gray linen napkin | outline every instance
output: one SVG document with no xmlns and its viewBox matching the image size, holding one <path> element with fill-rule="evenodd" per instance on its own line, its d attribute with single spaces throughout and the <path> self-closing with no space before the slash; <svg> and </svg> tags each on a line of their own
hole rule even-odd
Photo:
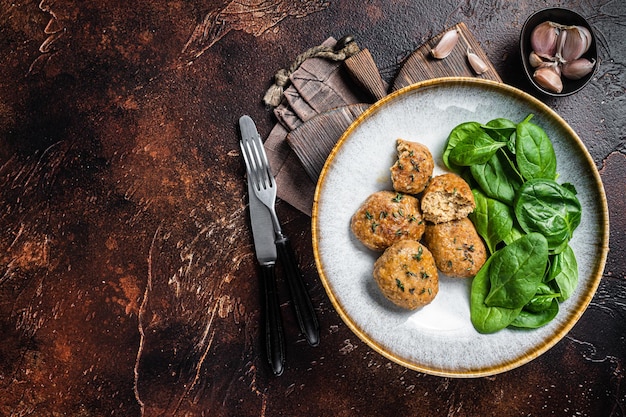
<svg viewBox="0 0 626 417">
<path fill-rule="evenodd" d="M 278 197 L 300 211 L 311 216 L 316 184 L 307 174 L 300 160 L 290 147 L 286 139 L 290 132 L 315 116 L 338 107 L 363 102 L 354 91 L 354 87 L 342 71 L 342 62 L 332 61 L 321 58 L 309 58 L 290 76 L 291 84 L 284 92 L 284 101 L 273 111 L 278 121 L 265 141 L 265 148 L 277 182 Z M 322 45 L 333 47 L 337 41 L 331 36 Z"/>
</svg>

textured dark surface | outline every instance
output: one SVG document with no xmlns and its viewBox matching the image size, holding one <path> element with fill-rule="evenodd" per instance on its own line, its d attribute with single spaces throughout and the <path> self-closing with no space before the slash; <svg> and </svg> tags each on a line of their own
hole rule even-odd
<svg viewBox="0 0 626 417">
<path fill-rule="evenodd" d="M 622 416 L 626 414 L 625 362 L 626 358 L 626 204 L 625 31 L 626 7 L 622 1 L 440 1 L 297 1 L 138 1 L 0 0 L 0 416 L 339 416 L 374 415 L 525 416 L 529 415 Z M 505 82 L 531 91 L 523 76 L 517 49 L 519 31 L 527 16 L 537 9 L 565 4 L 589 19 L 597 34 L 601 64 L 592 83 L 578 94 L 560 100 L 541 98 L 571 124 L 588 148 L 603 178 L 611 215 L 610 252 L 599 290 L 581 320 L 561 342 L 533 362 L 498 376 L 475 379 L 440 378 L 407 370 L 376 354 L 351 333 L 334 311 L 316 274 L 311 247 L 310 219 L 283 203 L 278 212 L 297 250 L 322 325 L 322 345 L 311 349 L 297 331 L 289 303 L 284 304 L 288 362 L 284 376 L 273 378 L 264 363 L 261 343 L 259 286 L 245 206 L 244 168 L 238 152 L 236 121 L 242 113 L 251 113 L 264 137 L 275 122 L 260 102 L 274 72 L 302 51 L 327 39 L 350 33 L 372 53 L 386 81 L 391 81 L 403 58 L 441 30 L 463 20 L 473 32 Z"/>
</svg>

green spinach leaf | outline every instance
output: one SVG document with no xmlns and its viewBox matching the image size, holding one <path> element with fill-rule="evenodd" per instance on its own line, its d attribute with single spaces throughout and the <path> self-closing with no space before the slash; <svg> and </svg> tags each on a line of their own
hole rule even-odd
<svg viewBox="0 0 626 417">
<path fill-rule="evenodd" d="M 523 230 L 528 233 L 533 232 L 539 232 L 547 238 L 549 249 L 555 253 L 561 252 L 566 246 L 580 222 L 582 213 L 582 207 L 575 193 L 568 187 L 561 186 L 553 180 L 545 179 L 535 179 L 525 182 L 519 190 L 514 205 L 514 212 L 517 220 Z"/>
<path fill-rule="evenodd" d="M 515 221 L 509 234 L 503 239 L 505 244 L 507 245 L 520 238 L 524 236 L 525 232 L 519 227 Z"/>
<path fill-rule="evenodd" d="M 529 233 L 494 253 L 491 257 L 491 265 L 489 271 L 489 276 L 491 287 L 489 293 L 485 299 L 485 304 L 489 306 L 496 306 L 514 309 L 523 307 L 531 300 L 543 278 L 548 263 L 548 245 L 544 236 L 538 233 Z"/>
<path fill-rule="evenodd" d="M 470 318 L 473 325 L 476 330 L 481 333 L 487 334 L 496 332 L 505 328 L 520 314 L 522 307 L 512 309 L 500 307 L 492 307 L 485 304 L 485 299 L 490 290 L 489 270 L 492 258 L 490 257 L 479 271 L 472 281 L 470 296 Z"/>
<path fill-rule="evenodd" d="M 503 152 L 497 152 L 485 164 L 477 164 L 470 166 L 470 170 L 473 177 L 487 196 L 493 198 L 497 199 L 512 206 L 517 191 L 521 185 L 522 181 L 515 169 L 510 165 L 510 161 Z"/>
<path fill-rule="evenodd" d="M 551 142 L 544 130 L 540 127 L 534 124 L 529 121 L 532 115 L 529 115 L 526 119 L 517 125 L 516 132 L 516 141 L 515 151 L 518 168 L 523 177 L 527 179 L 541 178 L 552 179 L 556 179 L 556 156 Z"/>
<path fill-rule="evenodd" d="M 470 218 L 473 222 L 478 233 L 484 240 L 491 254 L 495 253 L 497 245 L 510 235 L 513 225 L 513 213 L 511 208 L 505 204 L 497 200 L 485 196 L 480 190 L 475 188 L 472 191 L 476 205 L 474 211 L 470 214 Z"/>
<path fill-rule="evenodd" d="M 537 312 L 530 311 L 524 308 L 520 313 L 510 324 L 510 326 L 520 328 L 535 329 L 543 326 L 551 321 L 558 314 L 559 308 L 559 302 L 553 298 L 547 309 Z"/>
<path fill-rule="evenodd" d="M 560 294 L 559 301 L 561 302 L 569 298 L 574 291 L 578 283 L 579 275 L 577 261 L 575 255 L 571 246 L 567 245 L 563 251 L 551 257 L 552 261 L 550 265 L 547 280 L 555 283 L 558 288 Z"/>
<path fill-rule="evenodd" d="M 449 156 L 453 149 L 461 142 L 472 136 L 477 132 L 482 131 L 480 122 L 467 122 L 458 125 L 450 132 L 444 152 L 442 156 L 443 161 L 446 167 L 451 170 L 458 173 L 459 171 L 459 167 L 455 166 L 450 160 Z"/>
<path fill-rule="evenodd" d="M 537 292 L 529 302 L 524 306 L 524 310 L 527 310 L 534 313 L 538 313 L 546 310 L 550 308 L 552 301 L 560 297 L 560 293 L 553 291 L 551 287 L 544 283 L 540 283 L 537 288 Z"/>
<path fill-rule="evenodd" d="M 508 142 L 512 134 L 515 133 L 517 124 L 509 119 L 503 118 L 498 118 L 490 121 L 481 127 L 495 140 L 502 142 Z"/>
<path fill-rule="evenodd" d="M 505 142 L 499 142 L 494 140 L 480 128 L 478 131 L 462 140 L 458 142 L 449 155 L 449 161 L 458 166 L 471 166 L 477 164 L 484 164 L 501 148 L 507 145 Z"/>
</svg>

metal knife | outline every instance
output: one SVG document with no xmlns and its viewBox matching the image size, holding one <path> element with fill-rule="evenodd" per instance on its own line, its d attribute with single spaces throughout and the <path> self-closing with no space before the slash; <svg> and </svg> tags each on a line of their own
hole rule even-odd
<svg viewBox="0 0 626 417">
<path fill-rule="evenodd" d="M 256 255 L 261 268 L 265 314 L 265 341 L 267 358 L 274 374 L 278 376 L 283 374 L 285 358 L 285 345 L 282 320 L 280 312 L 280 306 L 277 289 L 275 271 L 275 265 L 277 257 L 277 252 L 274 240 L 275 236 L 271 217 L 267 208 L 256 196 L 249 181 L 248 182 L 249 206 L 251 224 Z"/>
<path fill-rule="evenodd" d="M 319 345 L 320 336 L 319 323 L 312 302 L 305 286 L 302 273 L 298 264 L 296 256 L 289 239 L 281 230 L 279 222 L 275 215 L 275 209 L 265 206 L 270 213 L 273 213 L 273 223 L 275 235 L 275 243 L 278 250 L 278 257 L 282 264 L 287 280 L 294 308 L 300 329 L 311 346 L 315 346 Z M 242 137 L 247 140 L 251 138 L 260 139 L 255 123 L 249 116 L 243 115 L 239 121 Z"/>
</svg>

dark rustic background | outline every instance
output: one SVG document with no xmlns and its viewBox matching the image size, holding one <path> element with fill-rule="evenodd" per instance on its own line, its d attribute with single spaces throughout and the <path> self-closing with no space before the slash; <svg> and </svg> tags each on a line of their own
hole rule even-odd
<svg viewBox="0 0 626 417">
<path fill-rule="evenodd" d="M 626 246 L 625 68 L 626 6 L 622 0 L 528 1 L 287 1 L 242 1 L 0 0 L 0 416 L 305 416 L 412 415 L 482 416 L 624 416 L 626 412 L 625 364 L 626 356 L 626 264 L 623 253 Z M 599 290 L 581 320 L 565 338 L 541 357 L 506 374 L 476 379 L 441 378 L 410 371 L 379 356 L 351 333 L 333 310 L 316 273 L 310 241 L 310 219 L 283 202 L 278 211 L 296 247 L 322 325 L 322 345 L 311 349 L 299 334 L 287 301 L 283 305 L 288 344 L 288 368 L 280 378 L 271 376 L 262 357 L 259 286 L 246 212 L 244 170 L 238 150 L 237 118 L 244 113 L 252 115 L 264 137 L 276 122 L 260 101 L 276 70 L 288 65 L 297 54 L 331 36 L 354 35 L 361 47 L 369 48 L 385 79 L 391 82 L 405 56 L 445 28 L 465 21 L 506 83 L 528 90 L 517 51 L 519 32 L 528 14 L 547 6 L 567 6 L 588 18 L 598 37 L 600 65 L 593 82 L 578 94 L 557 100 L 539 96 L 575 129 L 591 153 L 604 181 L 611 217 L 610 252 Z"/>
</svg>

